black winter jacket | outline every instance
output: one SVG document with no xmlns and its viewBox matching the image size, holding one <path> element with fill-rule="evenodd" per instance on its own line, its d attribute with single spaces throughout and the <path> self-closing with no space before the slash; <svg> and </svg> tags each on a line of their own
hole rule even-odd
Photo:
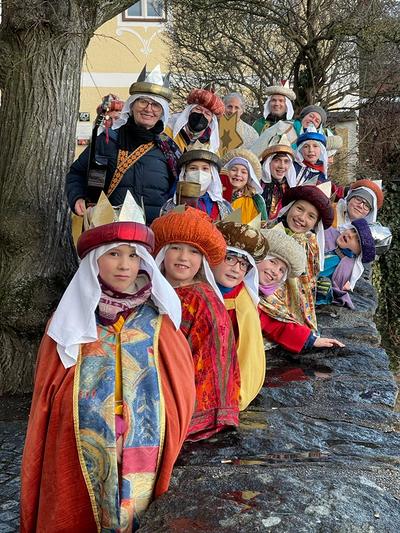
<svg viewBox="0 0 400 533">
<path fill-rule="evenodd" d="M 175 180 L 168 168 L 166 157 L 162 151 L 156 146 L 140 158 L 124 175 L 121 181 L 109 198 L 112 205 L 122 205 L 127 189 L 131 192 L 137 202 L 141 207 L 143 199 L 146 217 L 146 223 L 150 224 L 159 215 L 161 207 L 172 195 L 171 191 Z M 87 173 L 90 151 L 88 146 L 72 165 L 66 179 L 66 192 L 69 206 L 73 211 L 77 199 L 86 197 L 86 187 Z M 116 167 L 118 152 L 118 141 L 110 137 L 107 145 L 105 134 L 103 133 L 97 138 L 96 149 L 96 161 L 107 166 L 106 180 L 104 189 L 107 191 Z"/>
</svg>

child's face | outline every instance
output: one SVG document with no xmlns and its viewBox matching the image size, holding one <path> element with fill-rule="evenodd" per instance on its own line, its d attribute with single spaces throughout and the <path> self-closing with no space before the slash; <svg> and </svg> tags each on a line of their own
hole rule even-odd
<svg viewBox="0 0 400 533">
<path fill-rule="evenodd" d="M 319 213 L 315 206 L 306 200 L 297 200 L 287 212 L 287 226 L 295 233 L 305 233 L 314 229 L 319 219 Z"/>
<path fill-rule="evenodd" d="M 198 249 L 184 243 L 175 243 L 170 245 L 165 254 L 164 263 L 164 270 L 165 276 L 169 283 L 174 287 L 190 285 L 193 281 L 201 266 L 202 262 L 202 254 Z"/>
<path fill-rule="evenodd" d="M 352 251 L 357 257 L 361 252 L 361 247 L 358 235 L 356 230 L 352 228 L 349 228 L 339 235 L 335 243 L 342 249 L 346 248 Z"/>
<path fill-rule="evenodd" d="M 204 194 L 207 190 L 212 181 L 211 166 L 209 162 L 200 160 L 195 160 L 190 162 L 186 165 L 185 170 L 184 180 L 189 181 L 194 181 L 200 184 L 201 194 Z"/>
<path fill-rule="evenodd" d="M 309 162 L 314 164 L 319 160 L 321 152 L 321 149 L 317 141 L 306 141 L 303 146 L 301 150 L 302 153 L 305 160 Z"/>
<path fill-rule="evenodd" d="M 351 221 L 354 220 L 366 217 L 371 210 L 369 203 L 363 198 L 357 196 L 353 196 L 347 203 L 347 212 L 349 217 Z"/>
<path fill-rule="evenodd" d="M 277 258 L 270 259 L 266 259 L 256 264 L 259 274 L 259 281 L 260 285 L 265 286 L 280 283 L 287 271 L 287 267 L 284 261 Z"/>
<path fill-rule="evenodd" d="M 246 274 L 251 267 L 251 266 L 246 257 L 234 255 L 228 251 L 224 261 L 212 269 L 216 281 L 223 286 L 229 288 L 234 288 L 242 282 Z"/>
<path fill-rule="evenodd" d="M 211 167 L 209 162 L 200 160 L 193 160 L 195 161 L 190 161 L 186 166 L 185 168 L 185 172 L 192 171 L 200 170 L 202 171 L 211 173 Z"/>
<path fill-rule="evenodd" d="M 249 175 L 247 169 L 244 165 L 238 164 L 234 164 L 228 171 L 228 176 L 231 184 L 234 190 L 239 190 L 243 188 L 247 184 Z"/>
<path fill-rule="evenodd" d="M 281 182 L 286 176 L 290 166 L 291 160 L 288 156 L 275 156 L 270 163 L 270 171 L 273 178 L 279 182 Z"/>
<path fill-rule="evenodd" d="M 121 245 L 113 248 L 101 256 L 98 260 L 99 274 L 103 281 L 113 289 L 119 292 L 125 292 L 136 280 L 140 264 L 140 258 L 136 254 L 135 248 L 127 245 Z"/>
</svg>

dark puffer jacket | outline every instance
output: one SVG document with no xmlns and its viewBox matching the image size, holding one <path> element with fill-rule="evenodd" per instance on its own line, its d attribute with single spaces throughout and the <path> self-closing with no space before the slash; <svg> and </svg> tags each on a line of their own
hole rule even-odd
<svg viewBox="0 0 400 533">
<path fill-rule="evenodd" d="M 130 191 L 139 205 L 144 204 L 147 224 L 151 223 L 159 215 L 162 205 L 172 196 L 175 179 L 168 167 L 166 157 L 159 147 L 155 146 L 138 160 L 124 175 L 121 181 L 109 198 L 112 205 L 122 205 L 127 190 Z M 73 211 L 77 199 L 86 197 L 86 185 L 89 156 L 89 146 L 72 165 L 66 179 L 66 192 L 69 206 Z M 107 191 L 116 167 L 118 152 L 117 140 L 110 138 L 107 145 L 105 134 L 103 133 L 97 138 L 96 151 L 96 161 L 107 166 L 106 182 L 104 189 Z"/>
</svg>

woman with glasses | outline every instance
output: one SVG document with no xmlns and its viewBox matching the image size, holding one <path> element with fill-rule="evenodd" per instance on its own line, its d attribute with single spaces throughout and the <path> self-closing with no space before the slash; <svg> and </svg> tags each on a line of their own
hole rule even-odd
<svg viewBox="0 0 400 533">
<path fill-rule="evenodd" d="M 174 288 L 181 302 L 182 308 L 181 330 L 187 339 L 193 356 L 196 391 L 196 403 L 186 440 L 195 441 L 208 438 L 221 430 L 239 425 L 239 400 L 240 378 L 234 335 L 229 317 L 209 266 L 217 264 L 225 257 L 226 245 L 223 237 L 206 214 L 196 209 L 187 206 L 186 210 L 172 211 L 154 221 L 152 225 L 156 240 L 155 251 L 157 264 L 168 281 Z"/>
<path fill-rule="evenodd" d="M 225 305 L 231 318 L 235 335 L 239 363 L 241 383 L 240 390 L 240 410 L 244 410 L 257 395 L 262 387 L 265 376 L 265 356 L 264 347 L 257 307 L 259 301 L 258 292 L 258 274 L 255 262 L 265 257 L 267 250 L 267 243 L 260 231 L 247 224 L 225 220 L 217 224 L 227 243 L 227 251 L 224 260 L 213 268 L 214 277 L 223 296 Z"/>
<path fill-rule="evenodd" d="M 339 200 L 335 207 L 335 218 L 332 226 L 336 229 L 357 219 L 364 218 L 370 224 L 375 223 L 377 219 L 377 211 L 382 207 L 384 198 L 380 181 L 374 181 L 366 179 L 362 179 L 355 182 L 351 185 L 350 190 L 345 198 Z"/>
<path fill-rule="evenodd" d="M 158 216 L 161 207 L 170 197 L 177 175 L 176 159 L 169 146 L 159 138 L 169 117 L 169 103 L 173 93 L 162 81 L 161 73 L 157 67 L 145 78 L 144 72 L 130 88 L 130 96 L 124 104 L 119 118 L 114 121 L 112 127 L 113 134 L 107 137 L 105 132 L 97 136 L 93 162 L 89 146 L 72 165 L 66 179 L 66 190 L 69 206 L 76 215 L 83 216 L 87 202 L 96 203 L 102 189 L 114 207 L 122 204 L 127 191 L 130 191 L 139 205 L 144 205 L 147 224 Z M 96 167 L 96 179 L 91 179 L 90 198 L 88 198 L 88 167 Z M 98 191 L 97 198 L 94 190 Z"/>
</svg>

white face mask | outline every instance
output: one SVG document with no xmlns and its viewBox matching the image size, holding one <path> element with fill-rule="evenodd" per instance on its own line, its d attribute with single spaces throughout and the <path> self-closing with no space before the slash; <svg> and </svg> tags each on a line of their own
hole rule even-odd
<svg viewBox="0 0 400 533">
<path fill-rule="evenodd" d="M 206 192 L 208 188 L 211 183 L 212 179 L 211 173 L 209 171 L 197 170 L 190 170 L 185 173 L 185 181 L 189 181 L 199 183 L 201 188 L 202 193 Z"/>
</svg>

